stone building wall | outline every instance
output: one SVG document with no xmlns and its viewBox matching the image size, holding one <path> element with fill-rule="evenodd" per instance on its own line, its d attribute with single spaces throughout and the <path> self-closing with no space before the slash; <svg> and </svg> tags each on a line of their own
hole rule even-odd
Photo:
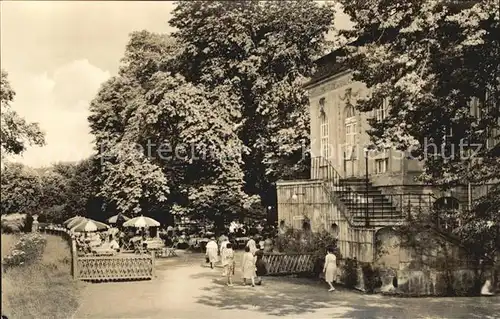
<svg viewBox="0 0 500 319">
<path fill-rule="evenodd" d="M 297 229 L 301 229 L 305 216 L 310 222 L 311 230 L 315 232 L 325 230 L 337 235 L 339 250 L 344 258 L 356 258 L 361 261 L 369 262 L 373 261 L 374 251 L 374 237 L 375 229 L 355 228 L 350 226 L 349 221 L 339 208 L 329 199 L 327 194 L 324 190 L 321 181 L 294 181 L 290 182 L 281 182 L 277 183 L 278 201 L 278 221 L 285 221 L 285 225 Z"/>
</svg>

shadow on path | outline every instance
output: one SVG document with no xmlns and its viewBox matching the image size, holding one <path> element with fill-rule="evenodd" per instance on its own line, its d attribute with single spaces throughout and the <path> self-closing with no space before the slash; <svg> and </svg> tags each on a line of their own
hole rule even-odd
<svg viewBox="0 0 500 319">
<path fill-rule="evenodd" d="M 157 264 L 157 277 L 151 281 L 92 284 L 87 285 L 82 293 L 81 306 L 73 318 L 126 318 L 163 319 L 167 318 L 190 319 L 248 319 L 271 318 L 279 316 L 304 319 L 321 318 L 352 318 L 356 319 L 399 318 L 405 319 L 422 318 L 435 319 L 442 318 L 487 319 L 500 318 L 500 297 L 476 298 L 420 298 L 416 299 L 387 297 L 376 295 L 365 295 L 341 288 L 334 292 L 327 292 L 327 286 L 323 281 L 300 278 L 265 277 L 263 286 L 252 287 L 242 286 L 241 273 L 237 265 L 233 288 L 225 286 L 226 278 L 222 277 L 220 268 L 211 269 L 203 263 L 204 258 L 202 254 L 185 255 L 181 257 L 159 260 Z"/>
<path fill-rule="evenodd" d="M 355 319 L 378 318 L 460 318 L 468 319 L 479 318 L 491 319 L 500 318 L 500 297 L 476 298 L 405 298 L 387 297 L 379 295 L 366 295 L 341 288 L 334 292 L 327 292 L 324 282 L 301 278 L 282 278 L 276 277 L 264 278 L 264 285 L 254 287 L 242 286 L 240 276 L 236 275 L 233 287 L 226 287 L 224 278 L 213 272 L 205 272 L 191 275 L 192 279 L 211 277 L 211 282 L 201 289 L 202 293 L 197 296 L 196 303 L 228 311 L 253 312 L 257 318 L 273 316 L 286 316 L 300 318 L 351 318 Z"/>
</svg>

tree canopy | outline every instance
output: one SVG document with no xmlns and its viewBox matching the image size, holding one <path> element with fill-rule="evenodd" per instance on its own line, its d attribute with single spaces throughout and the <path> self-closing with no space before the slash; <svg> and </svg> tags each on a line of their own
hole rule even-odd
<svg viewBox="0 0 500 319">
<path fill-rule="evenodd" d="M 13 108 L 11 104 L 14 100 L 15 92 L 9 84 L 7 76 L 8 76 L 7 72 L 2 69 L 0 75 L 0 104 L 1 102 L 0 113 L 1 122 L 0 129 L 0 137 L 1 155 L 13 154 L 15 155 L 20 154 L 26 150 L 27 145 L 35 145 L 44 146 L 44 134 L 40 129 L 38 123 L 29 123 L 18 114 Z"/>
<path fill-rule="evenodd" d="M 145 31 L 132 33 L 119 74 L 105 83 L 92 103 L 90 121 L 102 166 L 101 195 L 123 212 L 136 214 L 147 209 L 162 212 L 173 210 L 218 220 L 264 211 L 263 207 L 274 204 L 276 199 L 274 182 L 278 179 L 308 173 L 308 162 L 303 150 L 308 144 L 308 98 L 301 84 L 314 70 L 314 60 L 324 50 L 325 36 L 332 23 L 334 12 L 332 8 L 310 1 L 280 3 L 249 1 L 226 2 L 218 1 L 185 1 L 178 4 L 169 23 L 178 30 L 170 37 Z"/>
<path fill-rule="evenodd" d="M 372 119 L 369 133 L 376 144 L 381 147 L 396 147 L 426 164 L 422 179 L 447 188 L 468 183 L 493 184 L 473 204 L 472 210 L 461 209 L 456 217 L 462 222 L 453 232 L 479 256 L 487 255 L 492 257 L 499 247 L 500 199 L 500 149 L 499 145 L 500 131 L 500 40 L 495 34 L 500 34 L 500 14 L 497 1 L 490 0 L 461 2 L 455 1 L 418 1 L 394 2 L 382 0 L 354 1 L 341 0 L 346 12 L 351 16 L 356 25 L 353 30 L 343 32 L 348 36 L 357 40 L 347 47 L 348 54 L 346 62 L 353 71 L 355 80 L 366 83 L 371 94 L 357 103 L 359 111 L 369 112 L 380 108 L 385 100 L 389 105 L 389 111 L 383 120 Z"/>
</svg>

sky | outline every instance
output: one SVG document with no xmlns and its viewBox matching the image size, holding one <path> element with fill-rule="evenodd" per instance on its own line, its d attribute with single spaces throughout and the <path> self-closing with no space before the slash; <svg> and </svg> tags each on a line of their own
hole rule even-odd
<svg viewBox="0 0 500 319">
<path fill-rule="evenodd" d="M 21 156 L 9 159 L 35 167 L 47 166 L 55 162 L 76 161 L 87 157 L 93 153 L 93 140 L 88 124 L 89 104 L 96 94 L 101 84 L 110 77 L 116 74 L 130 33 L 134 31 L 147 30 L 152 32 L 169 33 L 174 30 L 167 23 L 175 6 L 174 2 L 145 1 L 0 1 L 0 27 L 1 68 L 7 71 L 9 82 L 17 94 L 12 105 L 20 115 L 30 122 L 38 122 L 46 135 L 46 145 L 42 147 L 31 147 Z M 336 18 L 336 27 L 344 27 L 349 24 L 349 18 L 340 12 Z"/>
</svg>

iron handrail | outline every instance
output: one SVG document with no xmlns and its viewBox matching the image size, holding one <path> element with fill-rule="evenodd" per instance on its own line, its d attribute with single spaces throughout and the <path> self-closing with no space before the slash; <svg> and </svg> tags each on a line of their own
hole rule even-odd
<svg viewBox="0 0 500 319">
<path fill-rule="evenodd" d="M 412 206 L 418 209 L 431 209 L 436 198 L 433 193 L 425 194 L 402 193 L 386 194 L 377 193 L 376 189 L 372 191 L 367 190 L 358 191 L 345 182 L 346 179 L 341 176 L 335 169 L 328 159 L 321 157 L 313 157 L 311 165 L 312 170 L 311 174 L 314 178 L 323 180 L 323 185 L 330 195 L 341 207 L 341 211 L 350 222 L 355 223 L 362 218 L 366 220 L 387 219 L 403 219 L 405 216 L 409 218 L 412 212 Z"/>
</svg>

